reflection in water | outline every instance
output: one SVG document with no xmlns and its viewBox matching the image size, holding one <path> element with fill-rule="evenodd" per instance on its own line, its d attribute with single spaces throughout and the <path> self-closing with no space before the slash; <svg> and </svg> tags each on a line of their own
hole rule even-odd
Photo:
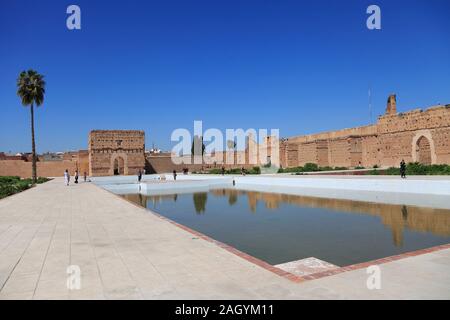
<svg viewBox="0 0 450 320">
<path fill-rule="evenodd" d="M 273 210 L 278 209 L 282 203 L 287 203 L 303 207 L 320 208 L 326 208 L 344 212 L 373 215 L 380 217 L 384 225 L 388 226 L 392 231 L 392 235 L 395 245 L 400 246 L 403 244 L 403 230 L 406 228 L 421 232 L 430 232 L 436 235 L 445 236 L 450 236 L 450 214 L 448 210 L 442 209 L 425 208 L 401 205 L 394 205 L 346 200 L 322 198 L 283 194 L 252 191 L 245 191 L 233 189 L 220 189 L 210 191 L 216 196 L 230 196 L 247 195 L 248 200 L 248 204 L 252 212 L 257 212 L 257 205 L 259 201 L 263 202 L 266 208 Z"/>
<path fill-rule="evenodd" d="M 237 193 L 230 193 L 228 198 L 228 202 L 230 206 L 234 205 L 237 201 L 238 200 L 238 196 Z"/>
<path fill-rule="evenodd" d="M 450 210 L 437 209 L 400 205 L 393 205 L 292 195 L 230 189 L 219 189 L 206 192 L 148 196 L 136 194 L 123 196 L 127 199 L 161 214 L 177 222 L 273 264 L 313 257 L 343 266 L 443 244 L 450 242 Z"/>
<path fill-rule="evenodd" d="M 202 192 L 200 193 L 194 193 L 193 196 L 193 200 L 195 209 L 197 213 L 197 214 L 201 214 L 205 213 L 206 207 L 207 197 L 207 193 Z"/>
<path fill-rule="evenodd" d="M 402 216 L 404 221 L 407 221 L 408 215 L 408 211 L 406 206 L 404 204 L 402 207 Z"/>
<path fill-rule="evenodd" d="M 325 208 L 348 213 L 372 215 L 380 217 L 383 224 L 391 229 L 394 242 L 397 247 L 403 245 L 403 233 L 405 228 L 416 231 L 423 232 L 429 232 L 435 235 L 444 236 L 450 236 L 450 214 L 448 210 L 442 209 L 425 208 L 401 205 L 395 205 L 336 199 L 321 198 L 293 195 L 252 191 L 247 191 L 232 189 L 216 189 L 209 192 L 216 197 L 228 197 L 228 203 L 230 206 L 235 205 L 238 201 L 238 196 L 246 196 L 249 208 L 253 214 L 257 212 L 258 203 L 262 202 L 267 209 L 274 210 L 279 208 L 281 204 L 285 203 L 302 207 L 319 208 Z M 177 194 L 169 195 L 160 195 L 147 197 L 140 195 L 125 195 L 124 197 L 145 207 L 147 199 L 151 199 L 153 203 L 158 203 L 165 199 L 177 200 Z M 197 214 L 205 214 L 208 193 L 201 192 L 192 194 L 195 210 Z"/>
<path fill-rule="evenodd" d="M 139 202 L 141 206 L 146 207 L 146 197 L 145 197 L 141 194 L 139 194 Z"/>
</svg>

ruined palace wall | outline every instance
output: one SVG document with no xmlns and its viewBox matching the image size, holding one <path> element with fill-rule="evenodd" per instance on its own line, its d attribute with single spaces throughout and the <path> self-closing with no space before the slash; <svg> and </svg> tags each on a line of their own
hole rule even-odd
<svg viewBox="0 0 450 320">
<path fill-rule="evenodd" d="M 175 164 L 172 160 L 171 153 L 166 153 L 164 154 L 146 155 L 145 159 L 146 161 L 146 173 L 169 173 L 175 170 L 178 172 L 182 172 L 183 169 L 186 168 L 191 172 L 195 171 L 199 171 L 203 168 L 201 164 L 187 164 L 191 162 L 191 156 L 183 157 L 185 163 L 179 164 Z"/>
<path fill-rule="evenodd" d="M 329 144 L 328 140 L 318 140 L 316 143 L 317 160 L 317 164 L 321 167 L 329 166 L 330 161 L 329 156 Z"/>
<path fill-rule="evenodd" d="M 67 160 L 60 161 L 53 161 L 37 162 L 37 177 L 55 177 L 62 176 L 67 168 L 72 176 L 75 172 L 77 166 L 76 162 Z M 32 175 L 32 162 L 29 162 L 21 160 L 0 160 L 0 176 L 19 176 L 22 178 L 30 178 Z M 80 167 L 80 174 L 82 175 L 83 172 Z"/>
<path fill-rule="evenodd" d="M 150 154 L 146 154 L 145 158 L 146 162 L 146 173 L 169 173 L 174 171 L 180 172 L 185 168 L 187 168 L 189 172 L 200 171 L 207 171 L 213 169 L 221 169 L 223 165 L 224 169 L 241 168 L 250 169 L 255 165 L 245 163 L 246 157 L 245 151 L 238 151 L 236 152 L 222 152 L 222 161 L 220 161 L 220 156 L 216 157 L 212 157 L 211 155 L 203 155 L 203 163 L 194 163 L 194 158 L 190 155 L 179 157 L 174 162 L 170 153 Z M 229 157 L 234 157 L 234 163 L 230 163 L 232 162 L 231 158 L 229 164 L 226 163 L 227 156 Z M 202 161 L 200 156 L 197 161 Z"/>
<path fill-rule="evenodd" d="M 377 136 L 373 135 L 371 136 L 361 137 L 361 156 L 362 166 L 367 168 L 372 167 L 376 165 L 379 166 L 382 153 L 382 151 L 379 144 L 379 140 Z"/>
<path fill-rule="evenodd" d="M 80 177 L 84 172 L 88 172 L 89 167 L 88 154 L 86 150 L 81 150 L 78 152 L 74 152 L 70 153 L 70 157 L 65 154 L 64 156 L 65 160 L 37 161 L 37 177 L 54 177 L 63 176 L 64 172 L 67 168 L 72 176 L 78 168 Z M 30 178 L 32 175 L 32 162 L 23 160 L 0 160 L 0 176 L 19 176 L 22 178 Z"/>
<path fill-rule="evenodd" d="M 450 127 L 450 105 L 445 106 L 431 107 L 424 111 L 418 109 L 407 112 L 395 114 L 396 115 L 385 115 L 380 117 L 377 124 L 377 130 L 379 134 L 397 133 L 404 131 L 411 131 L 427 129 L 433 129 L 446 127 Z"/>
<path fill-rule="evenodd" d="M 81 175 L 83 175 L 85 171 L 88 175 L 89 171 L 89 155 L 87 150 L 80 150 L 77 157 L 77 161 L 79 173 Z"/>
<path fill-rule="evenodd" d="M 350 137 L 372 137 L 376 135 L 377 129 L 376 125 L 371 125 L 362 127 L 348 128 L 340 130 L 289 138 L 286 142 L 288 146 L 285 156 L 287 167 L 303 166 L 307 163 L 315 163 L 320 166 L 345 167 L 356 166 L 363 163 L 364 159 L 362 147 L 362 140 L 353 142 L 359 146 L 357 152 L 353 146 L 353 150 Z"/>
<path fill-rule="evenodd" d="M 334 139 L 329 141 L 329 150 L 330 166 L 335 167 L 351 167 L 351 162 L 350 145 L 347 138 L 340 138 L 338 139 Z"/>
<path fill-rule="evenodd" d="M 348 139 L 350 156 L 350 166 L 353 167 L 361 166 L 363 165 L 362 160 L 362 138 L 360 137 L 352 137 Z"/>
<path fill-rule="evenodd" d="M 299 166 L 299 144 L 297 143 L 287 143 L 286 162 L 286 166 L 284 167 L 295 167 Z"/>
<path fill-rule="evenodd" d="M 387 115 L 380 117 L 378 123 L 379 143 L 379 147 L 381 151 L 380 162 L 382 166 L 398 166 L 398 164 L 403 158 L 406 162 L 418 160 L 414 158 L 416 152 L 414 142 L 419 137 L 423 135 L 429 139 L 431 138 L 432 154 L 433 163 L 439 164 L 450 163 L 450 106 L 445 106 L 433 107 L 423 111 L 419 109 L 394 115 Z"/>
<path fill-rule="evenodd" d="M 317 140 L 324 140 L 342 138 L 350 136 L 360 136 L 375 135 L 377 132 L 377 125 L 369 125 L 367 126 L 363 126 L 352 128 L 348 128 L 339 130 L 320 133 L 301 136 L 296 136 L 289 138 L 289 143 L 298 143 L 313 142 Z"/>
<path fill-rule="evenodd" d="M 280 167 L 285 168 L 288 166 L 288 143 L 284 141 L 280 141 Z"/>
<path fill-rule="evenodd" d="M 136 174 L 145 167 L 145 159 L 143 151 L 134 150 L 118 151 L 104 150 L 106 151 L 101 151 L 90 156 L 90 175 L 95 176 L 104 176 L 113 175 L 114 165 L 114 160 L 118 158 L 122 158 L 124 162 L 124 175 L 132 175 Z"/>
<path fill-rule="evenodd" d="M 450 127 L 445 128 L 438 128 L 430 131 L 433 139 L 435 149 L 436 157 L 436 164 L 450 164 Z"/>
<path fill-rule="evenodd" d="M 300 143 L 298 147 L 298 166 L 303 166 L 307 163 L 317 163 L 317 145 L 315 141 L 313 142 L 308 142 Z"/>
<path fill-rule="evenodd" d="M 380 149 L 380 157 L 379 162 L 382 167 L 389 167 L 394 166 L 398 167 L 401 160 L 404 159 L 407 163 L 413 161 L 412 156 L 412 146 L 411 142 L 414 136 L 414 132 L 398 132 L 394 134 L 384 134 L 379 136 L 378 141 Z"/>
<path fill-rule="evenodd" d="M 133 175 L 145 167 L 145 135 L 144 131 L 132 130 L 95 130 L 90 132 L 89 137 L 89 171 L 91 176 L 105 176 L 114 174 L 114 160 L 120 158 L 124 160 L 124 175 Z"/>
<path fill-rule="evenodd" d="M 326 156 L 328 152 L 328 165 L 334 167 L 338 166 L 353 167 L 360 165 L 365 167 L 382 166 L 398 166 L 402 158 L 407 162 L 418 161 L 419 149 L 415 143 L 423 136 L 429 141 L 431 153 L 431 163 L 442 164 L 450 164 L 450 105 L 444 106 L 432 107 L 424 111 L 418 109 L 403 113 L 390 113 L 379 117 L 377 124 L 373 125 L 303 136 L 294 137 L 287 139 L 287 151 L 284 156 L 289 167 L 303 165 L 308 162 L 316 163 L 320 166 L 326 166 Z"/>
</svg>

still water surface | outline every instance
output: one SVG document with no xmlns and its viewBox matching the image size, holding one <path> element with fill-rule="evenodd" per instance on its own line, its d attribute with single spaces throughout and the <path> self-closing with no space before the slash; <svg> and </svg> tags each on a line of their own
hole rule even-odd
<svg viewBox="0 0 450 320">
<path fill-rule="evenodd" d="M 309 257 L 314 257 L 341 266 L 362 262 L 443 244 L 450 243 L 450 210 L 423 208 L 410 206 L 390 205 L 344 200 L 326 199 L 282 194 L 247 191 L 232 189 L 217 189 L 209 192 L 155 196 L 147 196 L 136 194 L 122 196 L 127 199 L 156 212 L 170 219 L 234 247 L 271 264 L 277 264 Z"/>
</svg>

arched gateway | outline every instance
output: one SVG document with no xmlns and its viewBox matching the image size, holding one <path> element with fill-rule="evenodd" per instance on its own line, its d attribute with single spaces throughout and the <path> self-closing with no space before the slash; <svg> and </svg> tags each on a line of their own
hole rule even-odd
<svg viewBox="0 0 450 320">
<path fill-rule="evenodd" d="M 434 143 L 430 130 L 421 130 L 413 137 L 412 146 L 412 156 L 413 162 L 418 162 L 426 165 L 435 164 L 436 162 L 436 157 Z"/>
<path fill-rule="evenodd" d="M 125 173 L 125 161 L 123 157 L 119 156 L 114 159 L 113 160 L 112 169 L 113 167 L 113 175 L 124 175 Z"/>
<path fill-rule="evenodd" d="M 418 139 L 416 146 L 417 161 L 423 164 L 430 165 L 431 163 L 431 154 L 430 143 L 428 139 L 423 136 Z"/>
</svg>

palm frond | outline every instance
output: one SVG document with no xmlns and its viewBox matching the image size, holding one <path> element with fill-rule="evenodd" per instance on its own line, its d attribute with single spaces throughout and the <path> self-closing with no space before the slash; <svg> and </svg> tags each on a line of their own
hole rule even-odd
<svg viewBox="0 0 450 320">
<path fill-rule="evenodd" d="M 44 76 L 40 74 L 34 70 L 30 69 L 30 70 L 21 72 L 17 80 L 17 94 L 21 99 L 21 101 L 24 106 L 28 106 L 32 104 L 39 106 L 44 102 L 45 90 L 45 85 Z"/>
</svg>

